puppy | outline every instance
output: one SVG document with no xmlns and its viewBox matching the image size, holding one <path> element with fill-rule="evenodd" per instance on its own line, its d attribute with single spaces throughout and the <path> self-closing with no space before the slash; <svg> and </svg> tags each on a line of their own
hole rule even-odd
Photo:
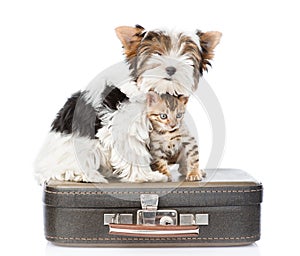
<svg viewBox="0 0 300 256">
<path fill-rule="evenodd" d="M 194 33 L 174 32 L 163 30 L 146 30 L 138 25 L 134 27 L 123 26 L 116 28 L 116 33 L 123 46 L 126 60 L 109 68 L 96 77 L 85 90 L 73 94 L 59 112 L 52 124 L 50 133 L 35 162 L 35 176 L 40 184 L 53 179 L 67 181 L 102 182 L 107 182 L 106 178 L 112 176 L 120 178 L 124 182 L 148 182 L 167 181 L 166 176 L 158 172 L 153 172 L 150 167 L 151 159 L 148 148 L 150 124 L 146 117 L 146 93 L 151 90 L 161 94 L 168 93 L 176 96 L 181 95 L 188 96 L 197 89 L 199 79 L 207 69 L 214 55 L 214 50 L 221 37 L 221 33 L 214 31 L 204 33 L 198 30 Z"/>
</svg>

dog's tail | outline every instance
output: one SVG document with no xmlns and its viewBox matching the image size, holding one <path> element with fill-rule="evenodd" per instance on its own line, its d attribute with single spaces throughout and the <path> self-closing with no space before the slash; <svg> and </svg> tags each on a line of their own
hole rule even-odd
<svg viewBox="0 0 300 256">
<path fill-rule="evenodd" d="M 97 111 L 90 102 L 89 104 L 84 96 L 86 92 L 78 91 L 71 96 L 60 110 L 57 115 L 51 126 L 51 132 L 61 133 L 66 134 L 75 134 L 82 137 L 87 137 L 94 140 L 96 132 L 102 127 L 101 122 L 97 115 Z"/>
</svg>

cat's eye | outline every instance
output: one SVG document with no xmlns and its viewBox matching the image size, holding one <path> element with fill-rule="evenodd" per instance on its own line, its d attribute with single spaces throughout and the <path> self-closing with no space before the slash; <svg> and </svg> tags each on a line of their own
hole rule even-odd
<svg viewBox="0 0 300 256">
<path fill-rule="evenodd" d="M 183 114 L 181 113 L 177 113 L 176 116 L 176 118 L 181 118 Z"/>
<path fill-rule="evenodd" d="M 161 114 L 160 113 L 160 118 L 163 119 L 167 119 L 167 114 L 163 114 L 165 113 Z"/>
</svg>

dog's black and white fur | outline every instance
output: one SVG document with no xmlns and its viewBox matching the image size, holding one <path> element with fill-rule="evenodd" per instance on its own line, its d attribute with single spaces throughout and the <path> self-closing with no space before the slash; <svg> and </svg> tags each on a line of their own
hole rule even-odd
<svg viewBox="0 0 300 256">
<path fill-rule="evenodd" d="M 131 27 L 124 26 L 116 28 L 116 32 L 123 45 L 126 57 L 126 63 L 119 64 L 107 70 L 94 79 L 87 88 L 72 95 L 60 111 L 53 123 L 48 137 L 35 163 L 35 175 L 37 180 L 41 184 L 51 179 L 75 181 L 96 182 L 107 182 L 106 178 L 112 176 L 120 178 L 123 182 L 147 182 L 166 181 L 167 177 L 158 172 L 153 172 L 150 167 L 151 157 L 148 149 L 150 124 L 146 117 L 146 92 L 153 90 L 160 94 L 165 93 L 188 96 L 197 89 L 199 79 L 213 57 L 213 50 L 219 42 L 221 36 L 221 32 L 205 32 L 197 31 L 191 34 L 171 32 L 160 30 L 146 31 L 142 26 Z"/>
</svg>

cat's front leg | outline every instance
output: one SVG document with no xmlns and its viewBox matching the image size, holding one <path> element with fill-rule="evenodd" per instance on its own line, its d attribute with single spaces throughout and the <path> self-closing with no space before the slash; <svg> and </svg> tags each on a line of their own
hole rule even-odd
<svg viewBox="0 0 300 256">
<path fill-rule="evenodd" d="M 192 167 L 188 168 L 188 171 L 186 176 L 186 180 L 189 181 L 201 181 L 206 175 L 205 171 L 199 168 L 199 164 L 194 164 Z"/>
<path fill-rule="evenodd" d="M 162 159 L 159 159 L 152 161 L 151 168 L 153 171 L 157 171 L 163 174 L 168 177 L 168 181 L 171 181 L 172 179 L 172 177 L 170 171 L 168 167 L 168 162 L 166 160 Z"/>
<path fill-rule="evenodd" d="M 178 172 L 186 176 L 186 180 L 189 181 L 198 181 L 202 180 L 202 177 L 204 177 L 203 172 L 202 170 L 199 170 L 199 164 L 197 163 L 191 164 L 191 160 L 190 162 L 188 158 L 185 153 L 184 155 L 185 156 L 180 159 Z"/>
<path fill-rule="evenodd" d="M 192 137 L 191 136 L 189 143 L 186 143 L 185 149 L 186 163 L 185 161 L 186 171 L 186 180 L 189 181 L 201 181 L 206 175 L 205 171 L 200 169 L 199 166 L 199 155 L 198 146 L 196 140 Z"/>
</svg>

